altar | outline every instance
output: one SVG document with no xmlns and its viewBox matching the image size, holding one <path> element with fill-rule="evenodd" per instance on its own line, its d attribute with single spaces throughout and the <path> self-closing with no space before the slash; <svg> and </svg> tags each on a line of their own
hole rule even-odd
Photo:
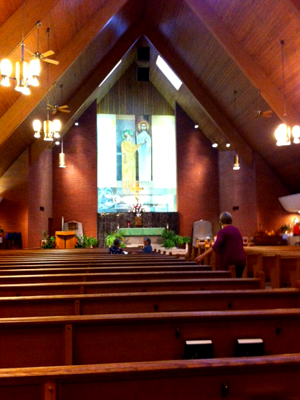
<svg viewBox="0 0 300 400">
<path fill-rule="evenodd" d="M 121 228 L 120 227 L 119 232 L 124 238 L 124 242 L 126 246 L 132 246 L 143 245 L 143 239 L 144 237 L 148 237 L 150 238 L 152 243 L 155 244 L 161 244 L 162 242 L 162 236 L 161 238 L 162 233 L 165 228 L 163 227 L 140 228 L 138 228 L 140 227 L 136 228 Z"/>
</svg>

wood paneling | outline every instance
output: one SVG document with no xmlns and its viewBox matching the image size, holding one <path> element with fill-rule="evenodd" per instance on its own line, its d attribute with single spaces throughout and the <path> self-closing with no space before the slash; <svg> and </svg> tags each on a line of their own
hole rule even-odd
<svg viewBox="0 0 300 400">
<path fill-rule="evenodd" d="M 136 71 L 137 65 L 134 63 L 129 67 L 127 71 L 119 80 L 104 98 L 99 102 L 98 109 L 99 113 L 117 114 L 148 115 L 174 115 L 174 110 L 158 92 L 151 82 L 145 82 L 137 81 L 136 76 Z"/>
</svg>

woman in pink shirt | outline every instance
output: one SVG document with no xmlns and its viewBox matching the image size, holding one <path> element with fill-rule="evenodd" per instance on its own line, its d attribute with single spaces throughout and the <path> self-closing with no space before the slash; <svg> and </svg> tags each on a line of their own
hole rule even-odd
<svg viewBox="0 0 300 400">
<path fill-rule="evenodd" d="M 218 256 L 218 263 L 221 270 L 228 270 L 228 266 L 234 265 L 236 269 L 236 277 L 241 277 L 245 266 L 246 258 L 243 246 L 243 240 L 240 231 L 236 227 L 232 226 L 232 215 L 228 212 L 223 212 L 220 216 L 220 222 L 223 228 L 217 233 L 217 238 L 213 246 L 206 251 L 195 259 L 198 264 L 208 255 L 215 251 Z"/>
</svg>

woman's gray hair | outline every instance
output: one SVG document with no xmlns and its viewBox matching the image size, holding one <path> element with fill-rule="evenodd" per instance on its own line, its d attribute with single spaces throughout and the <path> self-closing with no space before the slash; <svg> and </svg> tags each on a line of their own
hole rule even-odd
<svg viewBox="0 0 300 400">
<path fill-rule="evenodd" d="M 151 239 L 149 237 L 145 237 L 144 240 L 146 242 L 150 245 L 151 243 Z"/>
<path fill-rule="evenodd" d="M 225 224 L 229 225 L 232 224 L 232 215 L 228 212 L 224 212 L 220 214 L 219 221 L 220 219 L 221 224 Z"/>
</svg>

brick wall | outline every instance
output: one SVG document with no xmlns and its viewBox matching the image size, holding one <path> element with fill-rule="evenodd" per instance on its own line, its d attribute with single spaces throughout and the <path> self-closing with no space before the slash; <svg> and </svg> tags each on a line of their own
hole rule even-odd
<svg viewBox="0 0 300 400">
<path fill-rule="evenodd" d="M 83 232 L 89 236 L 97 237 L 97 135 L 96 116 L 97 106 L 95 101 L 86 111 L 79 120 L 79 126 L 73 126 L 64 137 L 63 144 L 66 161 L 66 168 L 58 168 L 60 147 L 56 147 L 53 152 L 53 232 L 61 229 L 62 216 L 65 222 L 73 220 L 83 223 Z"/>
<path fill-rule="evenodd" d="M 240 231 L 243 236 L 253 236 L 257 227 L 257 210 L 256 187 L 256 174 L 255 167 L 250 168 L 240 157 L 240 170 L 233 170 L 233 165 L 235 152 L 232 151 L 219 152 L 219 167 L 220 185 L 219 189 L 220 197 L 220 212 L 227 211 L 231 213 L 233 217 L 233 223 Z"/>
<path fill-rule="evenodd" d="M 50 223 L 52 216 L 52 188 L 53 190 L 52 181 L 52 150 L 49 149 L 44 151 L 35 163 L 29 167 L 28 186 L 29 198 L 30 200 L 28 206 L 28 230 L 30 233 L 28 239 L 28 248 L 39 248 L 42 237 L 42 231 L 44 230 L 49 234 L 50 227 Z"/>
<path fill-rule="evenodd" d="M 178 196 L 177 201 L 179 216 L 179 228 L 180 234 L 191 236 L 192 232 L 193 223 L 201 219 L 211 221 L 213 226 L 213 230 L 217 232 L 218 226 L 219 202 L 218 184 L 219 186 L 218 167 L 218 151 L 212 147 L 210 141 L 202 134 L 200 130 L 194 128 L 194 123 L 186 114 L 179 105 L 176 105 L 176 121 L 177 143 L 177 192 Z"/>
<path fill-rule="evenodd" d="M 299 218 L 299 215 L 290 214 L 285 211 L 277 198 L 283 196 L 291 194 L 268 166 L 260 156 L 256 156 L 255 163 L 256 161 L 257 181 L 257 225 L 258 229 L 267 230 L 277 230 L 282 226 L 286 224 L 290 224 L 295 217 Z"/>
<path fill-rule="evenodd" d="M 8 232 L 21 232 L 22 238 L 23 248 L 28 247 L 28 148 L 14 163 L 4 174 L 0 179 L 0 196 L 4 198 L 0 205 L 0 226 L 5 230 L 5 234 Z M 4 241 L 0 248 L 5 248 L 5 241 Z"/>
</svg>

